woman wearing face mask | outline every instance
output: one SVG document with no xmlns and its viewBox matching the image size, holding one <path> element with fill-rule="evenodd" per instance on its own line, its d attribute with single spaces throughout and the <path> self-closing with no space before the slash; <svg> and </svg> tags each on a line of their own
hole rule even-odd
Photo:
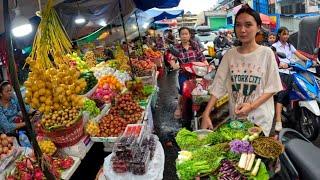
<svg viewBox="0 0 320 180">
<path fill-rule="evenodd" d="M 262 22 L 258 13 L 256 12 L 247 5 L 243 5 L 236 15 L 235 18 L 235 33 L 240 42 L 240 46 L 230 49 L 224 56 L 216 74 L 211 91 L 212 96 L 204 112 L 201 127 L 204 129 L 214 129 L 209 115 L 217 100 L 218 99 L 228 93 L 230 114 L 235 118 L 247 119 L 254 123 L 262 128 L 265 135 L 269 136 L 272 126 L 274 114 L 274 104 L 272 96 L 277 92 L 283 89 L 282 87 L 274 54 L 270 48 L 256 44 L 255 37 L 260 30 Z"/>
<path fill-rule="evenodd" d="M 20 107 L 17 100 L 14 96 L 12 87 L 8 81 L 5 81 L 0 84 L 0 133 L 6 133 L 14 134 L 16 130 L 25 127 L 25 122 L 22 122 L 22 120 L 21 116 L 22 116 Z M 27 111 L 29 111 L 29 109 L 27 106 Z"/>
<path fill-rule="evenodd" d="M 277 42 L 272 45 L 276 50 L 277 52 L 281 52 L 285 54 L 287 58 L 281 58 L 279 57 L 280 62 L 279 67 L 280 76 L 285 89 L 277 94 L 276 103 L 276 116 L 275 114 L 276 123 L 275 130 L 279 132 L 282 128 L 281 113 L 284 103 L 285 105 L 289 103 L 289 93 L 292 88 L 292 86 L 293 80 L 289 70 L 288 69 L 288 64 L 295 61 L 293 58 L 293 55 L 304 61 L 308 60 L 308 58 L 307 58 L 298 52 L 293 45 L 288 42 L 289 36 L 289 31 L 286 27 L 282 27 L 278 29 L 277 38 Z"/>
<path fill-rule="evenodd" d="M 178 54 L 174 54 L 176 55 L 180 64 L 192 62 L 196 61 L 200 61 L 204 62 L 208 64 L 205 58 L 200 49 L 199 45 L 195 42 L 191 40 L 191 31 L 188 27 L 183 27 L 179 29 L 179 34 L 181 39 L 181 43 L 176 45 L 175 47 Z M 182 86 L 184 82 L 185 81 L 189 79 L 188 73 L 187 73 L 183 71 L 179 71 L 178 79 L 179 83 L 179 94 L 182 95 Z M 178 105 L 175 111 L 174 115 L 175 119 L 180 119 L 182 115 L 181 104 L 181 98 L 179 97 Z M 178 69 L 180 68 L 178 64 L 177 65 L 173 59 L 171 62 L 170 60 L 170 64 L 174 69 Z"/>
</svg>

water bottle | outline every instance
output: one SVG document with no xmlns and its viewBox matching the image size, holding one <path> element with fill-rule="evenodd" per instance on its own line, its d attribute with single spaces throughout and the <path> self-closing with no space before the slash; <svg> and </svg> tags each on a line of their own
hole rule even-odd
<svg viewBox="0 0 320 180">
<path fill-rule="evenodd" d="M 25 131 L 19 131 L 19 140 L 20 144 L 22 147 L 26 147 L 31 148 L 32 147 L 30 142 L 26 134 L 25 135 Z"/>
</svg>

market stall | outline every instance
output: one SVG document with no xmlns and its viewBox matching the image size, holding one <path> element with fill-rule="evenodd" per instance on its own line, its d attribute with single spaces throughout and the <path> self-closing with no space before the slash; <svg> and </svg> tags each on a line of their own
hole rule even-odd
<svg viewBox="0 0 320 180">
<path fill-rule="evenodd" d="M 264 137 L 261 128 L 256 126 L 247 120 L 243 121 L 239 120 L 230 120 L 222 123 L 215 131 L 203 130 L 192 132 L 185 129 L 181 129 L 176 136 L 176 140 L 181 150 L 176 161 L 177 172 L 179 179 L 193 179 L 197 177 L 205 176 L 211 179 L 228 179 L 231 177 L 235 179 L 252 179 L 267 180 L 271 178 L 279 169 L 278 159 L 280 155 L 284 150 L 284 146 L 278 141 L 272 137 Z"/>
</svg>

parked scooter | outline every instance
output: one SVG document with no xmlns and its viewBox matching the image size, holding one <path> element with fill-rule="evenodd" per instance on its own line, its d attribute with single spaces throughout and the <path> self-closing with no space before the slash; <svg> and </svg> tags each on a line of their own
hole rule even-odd
<svg viewBox="0 0 320 180">
<path fill-rule="evenodd" d="M 216 60 L 217 60 L 219 61 L 214 63 L 217 65 L 219 65 L 222 59 L 225 54 L 225 53 L 232 47 L 228 45 L 224 46 L 226 47 L 220 48 L 215 49 L 216 53 Z"/>
<path fill-rule="evenodd" d="M 293 88 L 289 94 L 290 102 L 287 106 L 283 108 L 282 114 L 282 118 L 285 127 L 293 128 L 301 132 L 304 136 L 310 140 L 313 140 L 317 138 L 319 133 L 319 123 L 320 111 L 319 107 L 320 97 L 320 92 L 319 85 L 314 76 L 312 72 L 309 72 L 308 68 L 314 67 L 313 62 L 309 60 L 305 62 L 299 61 L 288 64 L 291 70 L 290 72 L 293 78 Z M 286 58 L 285 54 L 277 52 L 277 55 L 282 58 Z"/>
<path fill-rule="evenodd" d="M 300 133 L 292 129 L 283 128 L 279 135 L 279 141 L 284 145 L 285 149 L 283 153 L 279 157 L 281 165 L 281 169 L 279 173 L 277 173 L 278 179 L 295 180 L 299 179 L 304 180 L 318 180 L 320 176 L 320 170 L 319 172 L 320 162 L 320 149 L 313 144 Z"/>
</svg>

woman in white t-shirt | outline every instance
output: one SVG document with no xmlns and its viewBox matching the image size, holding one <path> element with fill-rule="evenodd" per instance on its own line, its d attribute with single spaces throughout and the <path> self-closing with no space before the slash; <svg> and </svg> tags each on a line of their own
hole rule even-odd
<svg viewBox="0 0 320 180">
<path fill-rule="evenodd" d="M 262 128 L 265 135 L 269 136 L 272 126 L 274 114 L 274 102 L 272 96 L 276 93 L 282 90 L 282 87 L 274 54 L 270 48 L 258 45 L 255 40 L 255 36 L 260 30 L 262 23 L 259 14 L 252 9 L 247 5 L 243 5 L 236 15 L 235 20 L 235 32 L 237 37 L 241 43 L 241 46 L 230 49 L 224 56 L 216 74 L 211 91 L 212 96 L 203 114 L 203 118 L 201 126 L 204 129 L 212 129 L 213 127 L 211 120 L 209 116 L 212 109 L 218 98 L 224 96 L 227 92 L 229 96 L 229 103 L 230 113 L 237 118 L 246 118 Z"/>
<path fill-rule="evenodd" d="M 277 34 L 277 42 L 271 46 L 275 47 L 277 52 L 281 52 L 285 54 L 286 58 L 279 58 L 280 61 L 279 68 L 280 77 L 284 86 L 285 90 L 282 91 L 276 94 L 276 111 L 275 115 L 276 123 L 275 130 L 279 132 L 282 128 L 281 113 L 283 106 L 289 103 L 289 93 L 292 88 L 293 79 L 288 68 L 288 64 L 294 62 L 295 62 L 294 55 L 300 59 L 305 61 L 309 59 L 307 58 L 298 52 L 293 45 L 288 42 L 289 36 L 289 30 L 285 27 L 280 27 Z"/>
</svg>

